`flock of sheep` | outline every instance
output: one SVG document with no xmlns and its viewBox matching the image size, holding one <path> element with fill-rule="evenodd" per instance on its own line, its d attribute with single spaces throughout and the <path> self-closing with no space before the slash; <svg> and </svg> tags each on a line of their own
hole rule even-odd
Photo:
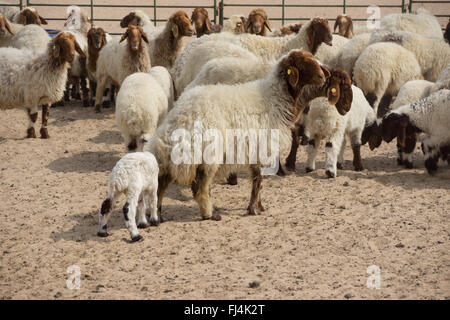
<svg viewBox="0 0 450 320">
<path fill-rule="evenodd" d="M 267 14 L 261 9 L 252 10 L 248 16 L 236 15 L 226 20 L 223 26 L 212 24 L 205 9 L 196 8 L 190 17 L 183 11 L 176 11 L 163 26 L 157 27 L 142 10 L 131 11 L 121 21 L 120 26 L 125 29 L 122 36 L 114 37 L 92 23 L 78 7 L 69 7 L 65 27 L 52 39 L 41 26 L 47 22 L 32 8 L 0 7 L 0 109 L 25 107 L 29 117 L 28 138 L 36 138 L 35 126 L 38 116 L 38 107 L 42 107 L 41 138 L 49 138 L 47 124 L 51 105 L 74 99 L 82 99 L 84 107 L 94 106 L 96 113 L 115 102 L 115 119 L 129 153 L 117 163 L 110 176 L 110 191 L 100 210 L 98 236 L 107 236 L 107 221 L 118 196 L 123 192 L 127 199 L 123 212 L 132 241 L 141 240 L 138 229 L 147 227 L 146 205 L 150 205 L 150 223 L 156 225 L 161 221 L 161 206 L 164 193 L 171 182 L 190 186 L 203 219 L 221 220 L 220 215 L 214 213 L 209 191 L 215 177 L 227 179 L 230 184 L 237 184 L 236 172 L 249 168 L 252 188 L 248 214 L 256 215 L 264 211 L 260 197 L 262 170 L 261 162 L 242 164 L 196 162 L 177 164 L 171 159 L 175 146 L 171 133 L 180 128 L 195 132 L 197 120 L 202 122 L 202 130 L 214 129 L 226 136 L 226 129 L 279 129 L 280 151 L 292 147 L 284 165 L 289 170 L 295 171 L 296 153 L 300 144 L 307 145 L 307 172 L 316 170 L 315 160 L 322 140 L 326 141 L 326 172 L 329 178 L 337 177 L 337 169 L 342 169 L 347 136 L 352 147 L 354 170 L 363 170 L 360 148 L 367 142 L 372 149 L 397 138 L 398 164 L 412 168 L 411 158 L 417 142 L 421 141 L 427 170 L 430 174 L 437 171 L 439 160 L 450 162 L 450 21 L 444 34 L 436 18 L 424 8 L 411 13 L 385 15 L 376 29 L 354 28 L 351 18 L 345 15 L 338 16 L 334 29 L 340 33 L 333 36 L 327 20 L 317 17 L 307 22 L 272 30 Z M 182 38 L 197 35 L 183 48 Z M 217 159 L 225 160 L 227 151 L 224 147 Z M 278 175 L 285 174 L 280 162 Z"/>
</svg>

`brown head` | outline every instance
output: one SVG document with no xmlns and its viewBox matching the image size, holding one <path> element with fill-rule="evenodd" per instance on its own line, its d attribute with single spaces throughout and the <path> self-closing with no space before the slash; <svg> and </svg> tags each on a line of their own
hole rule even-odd
<svg viewBox="0 0 450 320">
<path fill-rule="evenodd" d="M 121 36 L 120 42 L 123 42 L 126 38 L 127 40 L 128 48 L 130 52 L 138 52 L 144 48 L 144 45 L 142 41 L 149 43 L 148 39 L 146 34 L 140 26 L 135 26 L 130 24 L 127 29 L 125 33 Z"/>
<path fill-rule="evenodd" d="M 446 27 L 446 29 L 444 33 L 444 37 L 446 41 L 450 44 L 450 18 L 449 21 Z"/>
<path fill-rule="evenodd" d="M 366 123 L 366 124 L 363 130 L 361 138 L 361 144 L 363 145 L 367 143 L 369 144 L 370 151 L 371 150 L 373 150 L 377 148 L 381 145 L 382 141 L 382 138 L 381 127 L 378 119 L 372 123 Z"/>
<path fill-rule="evenodd" d="M 244 16 L 240 16 L 240 21 L 237 21 L 236 24 L 234 31 L 236 34 L 240 34 L 245 33 L 245 28 L 247 21 L 245 17 Z"/>
<path fill-rule="evenodd" d="M 0 38 L 6 36 L 9 32 L 9 34 L 13 35 L 13 32 L 12 32 L 8 21 L 5 16 L 1 13 L 0 14 Z"/>
<path fill-rule="evenodd" d="M 195 31 L 192 25 L 191 21 L 188 16 L 184 11 L 180 10 L 175 13 L 170 17 L 168 21 L 168 25 L 172 34 L 175 39 L 178 39 L 185 36 L 191 36 L 195 34 Z"/>
<path fill-rule="evenodd" d="M 295 24 L 283 27 L 280 28 L 280 36 L 284 36 L 292 34 L 297 34 L 300 30 L 303 24 L 301 23 L 297 23 L 299 24 Z"/>
<path fill-rule="evenodd" d="M 272 32 L 269 21 L 267 13 L 262 9 L 255 9 L 250 12 L 250 13 L 246 22 L 245 29 L 246 32 L 253 34 L 264 36 L 266 35 L 266 28 L 271 32 Z"/>
<path fill-rule="evenodd" d="M 212 27 L 211 21 L 210 21 L 208 12 L 206 9 L 202 8 L 195 8 L 192 13 L 191 17 L 191 21 L 193 25 L 194 24 L 197 36 L 198 37 L 200 37 L 206 33 L 210 31 L 211 31 Z"/>
<path fill-rule="evenodd" d="M 382 121 L 381 128 L 381 133 L 383 140 L 389 143 L 395 138 L 397 138 L 398 145 L 403 149 L 407 149 L 407 141 L 415 139 L 415 134 L 421 131 L 417 127 L 412 124 L 408 116 L 408 115 L 395 112 L 396 111 L 391 111 L 384 116 Z"/>
<path fill-rule="evenodd" d="M 334 33 L 338 27 L 338 34 L 344 37 L 349 38 L 353 37 L 353 23 L 351 17 L 346 15 L 338 15 L 335 22 L 334 29 Z"/>
<path fill-rule="evenodd" d="M 353 96 L 352 85 L 350 76 L 344 71 L 340 69 L 332 67 L 326 66 L 330 73 L 330 77 L 328 77 L 325 83 L 325 87 L 329 104 L 335 106 L 340 115 L 345 115 L 350 109 L 352 104 Z"/>
<path fill-rule="evenodd" d="M 102 28 L 93 26 L 90 29 L 87 36 L 88 40 L 88 44 L 89 48 L 93 48 L 97 50 L 99 50 L 105 46 L 107 44 L 106 33 Z"/>
<path fill-rule="evenodd" d="M 328 20 L 323 18 L 314 18 L 307 27 L 306 31 L 308 40 L 307 41 L 309 49 L 312 54 L 316 54 L 319 47 L 322 43 L 324 43 L 330 46 L 332 45 L 332 35 L 331 31 L 329 27 Z"/>
<path fill-rule="evenodd" d="M 24 7 L 20 13 L 20 23 L 24 25 L 34 24 L 39 25 L 43 25 L 41 24 L 47 25 L 47 21 L 42 17 L 39 15 L 36 9 L 29 7 Z"/>
<path fill-rule="evenodd" d="M 292 97 L 297 100 L 305 85 L 313 85 L 320 86 L 324 84 L 326 80 L 330 75 L 330 73 L 326 68 L 322 66 L 315 60 L 313 55 L 308 52 L 297 50 L 293 50 L 284 58 L 283 58 L 279 64 L 278 71 L 279 77 L 286 81 L 288 90 Z"/>
<path fill-rule="evenodd" d="M 82 50 L 76 40 L 74 34 L 67 32 L 62 32 L 55 36 L 52 40 L 49 45 L 50 45 L 51 54 L 53 61 L 56 65 L 60 65 L 66 62 L 71 63 L 73 60 L 77 51 L 83 59 L 87 56 L 85 54 Z"/>
</svg>

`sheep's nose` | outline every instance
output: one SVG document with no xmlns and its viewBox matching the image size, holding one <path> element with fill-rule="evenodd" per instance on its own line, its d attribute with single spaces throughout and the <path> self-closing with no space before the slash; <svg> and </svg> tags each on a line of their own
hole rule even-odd
<svg viewBox="0 0 450 320">
<path fill-rule="evenodd" d="M 316 74 L 315 77 L 315 79 L 320 86 L 322 84 L 325 83 L 325 76 L 322 74 Z"/>
<path fill-rule="evenodd" d="M 262 30 L 261 25 L 257 24 L 256 23 L 253 27 L 253 30 L 254 34 L 259 34 L 261 31 Z"/>
</svg>

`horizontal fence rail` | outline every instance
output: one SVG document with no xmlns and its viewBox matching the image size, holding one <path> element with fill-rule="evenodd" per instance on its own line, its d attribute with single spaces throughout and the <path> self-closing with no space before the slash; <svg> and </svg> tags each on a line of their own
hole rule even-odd
<svg viewBox="0 0 450 320">
<path fill-rule="evenodd" d="M 287 16 L 288 10 L 296 8 L 336 8 L 335 16 L 325 17 L 330 21 L 335 21 L 338 14 L 344 13 L 348 13 L 348 9 L 357 8 L 367 8 L 368 5 L 351 3 L 347 0 L 338 0 L 333 4 L 325 4 L 311 0 L 299 1 L 295 4 L 289 3 L 285 0 L 277 0 L 270 4 L 258 3 L 258 0 L 239 3 L 235 3 L 228 0 L 212 0 L 206 5 L 201 6 L 191 5 L 176 5 L 158 4 L 158 0 L 150 0 L 143 4 L 135 4 L 131 3 L 123 4 L 99 4 L 94 0 L 86 0 L 86 3 L 77 4 L 79 7 L 88 8 L 91 20 L 94 22 L 119 22 L 120 18 L 103 18 L 96 14 L 96 9 L 110 8 L 125 9 L 129 10 L 134 9 L 148 9 L 153 15 L 153 21 L 155 25 L 159 22 L 164 22 L 169 18 L 158 13 L 159 9 L 192 9 L 201 7 L 212 10 L 211 20 L 215 23 L 219 23 L 223 25 L 224 20 L 228 18 L 227 12 L 232 8 L 248 8 L 250 10 L 254 8 L 281 8 L 281 16 L 270 16 L 270 20 L 281 22 L 281 26 L 294 21 L 308 21 L 311 17 L 305 16 Z M 450 1 L 444 1 L 394 0 L 389 4 L 372 4 L 382 8 L 398 9 L 398 12 L 413 12 L 419 5 L 430 4 L 438 5 L 443 4 L 450 5 Z M 36 2 L 36 0 L 19 0 L 15 3 L 2 5 L 23 7 L 25 6 L 38 7 L 68 7 L 72 3 L 63 3 L 56 1 L 49 3 Z M 67 19 L 63 16 L 45 17 L 47 21 L 64 21 Z M 446 17 L 450 17 L 450 6 L 449 12 L 445 14 L 435 13 L 436 17 L 442 18 Z M 367 18 L 351 18 L 355 21 L 366 21 Z"/>
</svg>

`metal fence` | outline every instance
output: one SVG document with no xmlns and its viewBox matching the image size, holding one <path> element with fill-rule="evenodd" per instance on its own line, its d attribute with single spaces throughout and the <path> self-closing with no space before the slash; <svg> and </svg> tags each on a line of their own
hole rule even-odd
<svg viewBox="0 0 450 320">
<path fill-rule="evenodd" d="M 337 8 L 335 16 L 327 17 L 329 21 L 334 21 L 338 13 L 347 13 L 349 8 L 366 8 L 367 4 L 352 4 L 347 0 L 336 0 L 336 4 L 325 4 L 318 1 L 308 1 L 311 3 L 303 3 L 293 4 L 284 0 L 273 1 L 273 4 L 256 3 L 236 3 L 226 0 L 211 0 L 208 5 L 202 7 L 213 10 L 213 14 L 210 19 L 217 23 L 223 24 L 223 21 L 228 18 L 227 13 L 227 9 L 240 7 L 251 8 L 261 7 L 262 8 L 281 8 L 281 16 L 277 17 L 270 17 L 271 20 L 278 21 L 283 25 L 287 22 L 308 20 L 311 18 L 306 16 L 292 17 L 287 17 L 285 10 L 295 8 Z M 133 8 L 148 9 L 152 10 L 154 24 L 166 21 L 167 17 L 158 14 L 158 9 L 192 9 L 200 6 L 190 5 L 159 5 L 157 0 L 149 0 L 147 5 L 119 4 L 96 4 L 94 0 L 88 0 L 85 4 L 76 4 L 81 7 L 89 8 L 92 21 L 106 21 L 110 22 L 121 21 L 117 18 L 101 18 L 95 16 L 95 8 Z M 378 7 L 383 8 L 398 9 L 399 12 L 412 12 L 415 8 L 417 4 L 450 4 L 450 1 L 436 1 L 394 0 L 389 4 L 379 4 Z M 67 3 L 63 4 L 56 1 L 53 3 L 42 3 L 31 0 L 18 0 L 16 5 L 21 7 L 25 6 L 40 7 L 68 7 Z M 47 20 L 52 21 L 65 20 L 65 17 L 46 17 Z M 436 14 L 437 17 L 450 17 L 450 14 Z M 354 18 L 355 21 L 364 21 L 367 19 L 361 18 Z"/>
</svg>

